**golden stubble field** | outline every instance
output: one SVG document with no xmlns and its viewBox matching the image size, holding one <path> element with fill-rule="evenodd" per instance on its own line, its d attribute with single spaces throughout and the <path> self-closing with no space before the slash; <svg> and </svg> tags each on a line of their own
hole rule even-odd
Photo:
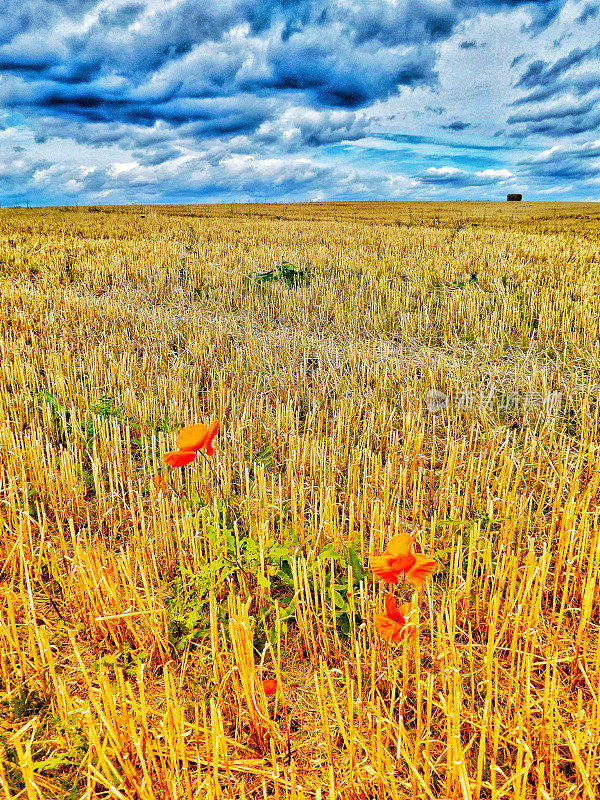
<svg viewBox="0 0 600 800">
<path fill-rule="evenodd" d="M 600 562 L 600 206 L 590 204 L 348 203 L 342 204 L 35 209 L 0 209 L 0 785 L 6 798 L 132 798 L 143 800 L 225 798 L 403 798 L 597 798 L 600 784 L 600 596 L 597 579 Z M 419 593 L 401 577 L 393 596 L 411 605 L 417 640 L 388 645 L 372 623 L 390 589 L 368 567 L 398 532 L 415 536 L 415 551 L 434 557 L 436 568 Z M 161 462 L 184 425 L 221 419 L 213 455 L 172 471 Z M 297 268 L 292 280 L 255 278 L 286 260 Z M 277 681 L 276 693 L 265 694 L 263 680 Z M 446 393 L 434 408 L 430 389 Z"/>
</svg>

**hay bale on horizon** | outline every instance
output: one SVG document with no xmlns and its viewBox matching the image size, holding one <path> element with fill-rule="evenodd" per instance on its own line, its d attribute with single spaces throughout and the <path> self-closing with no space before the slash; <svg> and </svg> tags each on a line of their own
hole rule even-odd
<svg viewBox="0 0 600 800">
<path fill-rule="evenodd" d="M 513 194 L 508 194 L 507 197 L 507 201 L 521 201 L 522 199 L 522 194 L 515 193 Z"/>
</svg>

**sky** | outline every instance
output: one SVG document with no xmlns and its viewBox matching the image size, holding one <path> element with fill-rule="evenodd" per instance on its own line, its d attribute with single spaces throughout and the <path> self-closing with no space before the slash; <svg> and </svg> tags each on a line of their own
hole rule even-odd
<svg viewBox="0 0 600 800">
<path fill-rule="evenodd" d="M 0 205 L 43 205 L 360 200 L 503 200 L 508 192 L 521 192 L 526 200 L 600 200 L 600 0 L 116 0 L 0 0 Z"/>
</svg>

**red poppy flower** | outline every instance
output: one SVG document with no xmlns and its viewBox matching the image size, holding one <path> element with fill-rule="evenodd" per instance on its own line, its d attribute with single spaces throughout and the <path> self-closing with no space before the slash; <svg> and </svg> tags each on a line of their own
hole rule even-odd
<svg viewBox="0 0 600 800">
<path fill-rule="evenodd" d="M 164 454 L 163 459 L 166 464 L 173 468 L 181 467 L 193 461 L 196 455 L 195 451 L 175 451 Z"/>
<path fill-rule="evenodd" d="M 436 564 L 435 560 L 430 559 L 426 556 L 422 554 L 415 554 L 414 558 L 415 560 L 413 565 L 406 572 L 406 577 L 415 588 L 420 589 L 425 581 L 431 574 Z"/>
<path fill-rule="evenodd" d="M 215 435 L 220 426 L 220 420 L 216 419 L 208 428 L 204 425 L 200 423 L 184 427 L 179 433 L 176 444 L 179 450 L 192 451 L 196 451 L 200 449 L 205 449 L 208 456 L 213 454 L 214 450 L 212 444 Z"/>
<path fill-rule="evenodd" d="M 173 468 L 184 466 L 193 461 L 198 450 L 204 449 L 207 456 L 212 456 L 214 452 L 212 442 L 220 426 L 220 420 L 215 420 L 208 428 L 201 423 L 196 424 L 184 427 L 180 432 L 176 443 L 179 450 L 167 453 L 163 457 L 164 462 Z"/>
<path fill-rule="evenodd" d="M 375 627 L 379 634 L 388 642 L 398 644 L 404 639 L 411 641 L 416 638 L 416 628 L 411 623 L 407 623 L 407 618 L 411 611 L 410 604 L 403 604 L 401 608 L 397 607 L 396 602 L 393 596 L 388 594 L 385 598 L 385 614 L 375 615 L 374 620 Z"/>
<path fill-rule="evenodd" d="M 407 578 L 416 588 L 420 588 L 425 580 L 432 572 L 436 562 L 421 554 L 412 554 L 413 538 L 408 534 L 396 534 L 390 541 L 384 553 L 371 559 L 371 569 L 376 576 L 382 580 L 391 583 L 397 583 L 400 573 L 405 572 Z"/>
</svg>

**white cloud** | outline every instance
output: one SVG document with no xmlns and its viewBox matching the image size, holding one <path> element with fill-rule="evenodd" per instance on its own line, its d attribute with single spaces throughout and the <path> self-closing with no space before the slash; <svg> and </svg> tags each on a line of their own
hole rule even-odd
<svg viewBox="0 0 600 800">
<path fill-rule="evenodd" d="M 512 173 L 507 169 L 492 169 L 490 168 L 475 172 L 475 175 L 483 179 L 498 180 L 506 180 L 514 177 L 513 173 Z"/>
<path fill-rule="evenodd" d="M 251 155 L 239 155 L 235 154 L 224 158 L 218 164 L 232 176 L 240 177 L 246 180 L 259 180 L 265 182 L 271 182 L 277 185 L 289 180 L 296 181 L 310 181 L 317 176 L 319 169 L 309 158 L 288 159 L 284 158 L 267 158 L 261 159 Z"/>
<path fill-rule="evenodd" d="M 112 176 L 116 177 L 124 173 L 128 173 L 134 170 L 140 166 L 136 161 L 130 161 L 128 162 L 114 162 L 111 166 L 109 172 Z"/>
<path fill-rule="evenodd" d="M 431 167 L 427 168 L 426 172 L 431 175 L 445 176 L 456 175 L 464 172 L 464 170 L 455 167 L 449 166 L 444 166 L 439 168 Z"/>
<path fill-rule="evenodd" d="M 552 155 L 562 149 L 560 145 L 555 145 L 541 152 L 534 156 L 534 160 L 539 161 L 546 160 L 552 157 Z"/>
</svg>

